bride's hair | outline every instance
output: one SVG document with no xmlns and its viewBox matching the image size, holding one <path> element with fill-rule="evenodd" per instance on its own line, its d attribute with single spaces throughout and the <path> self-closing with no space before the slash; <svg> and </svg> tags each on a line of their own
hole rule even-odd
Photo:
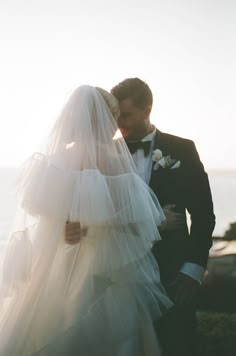
<svg viewBox="0 0 236 356">
<path fill-rule="evenodd" d="M 112 94 L 108 92 L 104 89 L 99 87 L 96 87 L 96 90 L 101 94 L 107 105 L 114 117 L 117 122 L 117 120 L 120 112 L 119 107 L 119 103 L 117 99 Z"/>
</svg>

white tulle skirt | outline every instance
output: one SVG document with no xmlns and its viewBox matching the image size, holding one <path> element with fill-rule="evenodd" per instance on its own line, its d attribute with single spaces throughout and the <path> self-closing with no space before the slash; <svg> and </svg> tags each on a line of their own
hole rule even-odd
<svg viewBox="0 0 236 356">
<path fill-rule="evenodd" d="M 149 197 L 144 202 L 142 195 L 142 181 L 131 175 L 129 185 L 126 177 L 127 196 L 121 197 L 123 204 L 133 196 L 133 188 L 141 200 L 140 212 L 137 208 L 128 209 L 119 216 L 117 208 L 114 212 L 109 207 L 98 214 L 99 207 L 88 203 L 89 192 L 81 189 L 82 181 L 80 176 L 80 194 L 75 201 L 83 201 L 82 193 L 85 195 L 88 210 L 84 214 L 73 204 L 72 214 L 88 227 L 87 233 L 77 245 L 66 245 L 64 234 L 65 220 L 60 216 L 53 216 L 49 213 L 43 214 L 44 204 L 42 200 L 35 208 L 40 216 L 37 223 L 28 228 L 27 232 L 32 245 L 31 267 L 30 278 L 20 285 L 16 283 L 1 289 L 0 326 L 0 356 L 7 356 L 117 356 L 160 356 L 160 350 L 153 326 L 153 322 L 161 317 L 172 305 L 161 285 L 158 266 L 150 251 L 152 246 L 158 235 L 153 219 L 161 220 L 160 213 L 155 217 L 156 211 L 148 201 Z M 33 208 L 26 194 L 24 198 L 27 202 L 29 212 Z M 101 198 L 96 198 L 97 202 L 104 198 L 106 190 L 101 189 Z M 113 195 L 115 189 L 114 184 L 110 182 Z M 131 211 L 137 211 L 137 216 L 131 216 Z M 33 192 L 28 192 L 28 197 L 33 196 Z M 91 174 L 87 174 L 86 181 L 90 178 Z M 139 183 L 139 191 L 134 185 Z"/>
</svg>

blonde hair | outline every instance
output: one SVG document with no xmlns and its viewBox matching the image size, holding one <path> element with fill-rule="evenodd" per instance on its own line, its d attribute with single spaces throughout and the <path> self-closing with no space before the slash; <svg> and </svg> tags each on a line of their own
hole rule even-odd
<svg viewBox="0 0 236 356">
<path fill-rule="evenodd" d="M 117 120 L 120 113 L 119 105 L 119 101 L 110 93 L 104 89 L 99 87 L 96 87 L 96 89 L 102 96 L 108 107 L 116 120 Z"/>
</svg>

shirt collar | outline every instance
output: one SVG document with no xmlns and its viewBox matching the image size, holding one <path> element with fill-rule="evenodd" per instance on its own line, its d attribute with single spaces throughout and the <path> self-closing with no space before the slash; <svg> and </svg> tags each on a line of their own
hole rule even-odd
<svg viewBox="0 0 236 356">
<path fill-rule="evenodd" d="M 156 133 L 156 128 L 154 127 L 153 131 L 143 138 L 141 140 L 142 142 L 149 141 L 153 141 L 154 138 Z"/>
</svg>

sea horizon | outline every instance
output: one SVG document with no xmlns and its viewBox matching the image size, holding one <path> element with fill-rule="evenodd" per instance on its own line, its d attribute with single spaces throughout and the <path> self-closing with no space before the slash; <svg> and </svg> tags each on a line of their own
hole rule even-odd
<svg viewBox="0 0 236 356">
<path fill-rule="evenodd" d="M 206 172 L 215 172 L 236 173 L 236 168 L 229 168 L 231 167 L 225 168 L 218 167 L 212 168 L 204 167 Z M 3 169 L 16 169 L 16 170 L 20 168 L 24 162 L 23 160 L 21 163 L 17 164 L 0 164 L 0 170 Z"/>
</svg>

